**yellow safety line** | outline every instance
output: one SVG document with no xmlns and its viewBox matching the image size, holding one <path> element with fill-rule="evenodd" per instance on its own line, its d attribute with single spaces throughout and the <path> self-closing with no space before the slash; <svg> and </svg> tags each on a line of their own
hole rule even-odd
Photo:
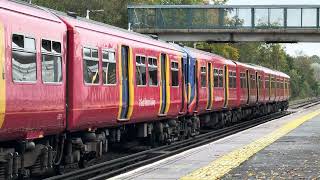
<svg viewBox="0 0 320 180">
<path fill-rule="evenodd" d="M 2 23 L 0 23 L 0 128 L 2 128 L 5 119 L 6 103 L 6 84 L 4 74 L 5 76 L 5 40 L 4 27 Z"/>
<path fill-rule="evenodd" d="M 181 178 L 181 180 L 210 180 L 219 179 L 228 173 L 228 172 L 237 167 L 242 163 L 261 150 L 265 148 L 269 145 L 296 128 L 305 122 L 315 117 L 320 114 L 320 110 L 313 112 L 303 116 L 284 125 L 280 128 L 265 136 L 251 143 L 233 151 L 219 158 L 208 165 L 195 171 L 190 174 L 186 176 Z"/>
</svg>

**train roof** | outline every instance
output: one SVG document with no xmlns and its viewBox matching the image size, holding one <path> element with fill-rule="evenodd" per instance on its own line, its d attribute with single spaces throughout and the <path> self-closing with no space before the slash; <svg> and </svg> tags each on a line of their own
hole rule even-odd
<svg viewBox="0 0 320 180">
<path fill-rule="evenodd" d="M 227 64 L 231 63 L 225 58 L 221 56 L 217 55 L 213 53 L 208 52 L 201 50 L 189 47 L 184 47 L 191 55 L 195 57 L 195 56 L 199 56 L 199 55 L 204 57 L 209 58 L 213 60 L 215 62 L 226 64 Z"/>
<path fill-rule="evenodd" d="M 151 45 L 176 51 L 183 52 L 182 50 L 171 44 L 164 41 L 158 40 L 160 39 L 155 39 L 149 36 L 141 34 L 135 32 L 120 28 L 100 22 L 99 22 L 81 17 L 78 16 L 74 17 L 68 15 L 68 14 L 59 11 L 53 10 L 49 10 L 54 13 L 65 21 L 70 25 L 74 27 L 77 27 L 82 28 L 96 32 L 103 33 L 122 38 Z"/>
<path fill-rule="evenodd" d="M 13 0 L 2 0 L 4 1 L 0 1 L 0 8 L 29 16 L 30 16 L 44 20 L 45 20 L 58 23 L 63 23 L 62 20 L 53 14 L 45 8 L 28 3 L 23 1 Z"/>
</svg>

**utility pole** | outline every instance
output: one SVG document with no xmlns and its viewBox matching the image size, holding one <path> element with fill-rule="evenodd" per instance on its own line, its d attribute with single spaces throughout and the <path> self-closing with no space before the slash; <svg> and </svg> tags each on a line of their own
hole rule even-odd
<svg viewBox="0 0 320 180">
<path fill-rule="evenodd" d="M 104 10 L 102 9 L 98 10 L 87 10 L 86 13 L 86 19 L 90 19 L 90 13 L 93 12 L 104 12 Z"/>
</svg>

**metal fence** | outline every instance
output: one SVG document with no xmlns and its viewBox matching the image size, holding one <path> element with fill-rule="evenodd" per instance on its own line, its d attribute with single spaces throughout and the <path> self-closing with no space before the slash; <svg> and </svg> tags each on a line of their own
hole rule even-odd
<svg viewBox="0 0 320 180">
<path fill-rule="evenodd" d="M 308 28 L 315 29 L 319 28 L 319 13 L 320 5 L 303 5 L 299 6 L 287 5 L 276 6 L 278 5 L 268 6 L 247 6 L 243 5 L 239 6 L 223 6 L 201 5 L 129 5 L 128 8 L 129 21 L 131 28 L 136 30 L 139 29 L 221 29 L 244 28 L 263 28 L 267 29 L 286 28 Z"/>
</svg>

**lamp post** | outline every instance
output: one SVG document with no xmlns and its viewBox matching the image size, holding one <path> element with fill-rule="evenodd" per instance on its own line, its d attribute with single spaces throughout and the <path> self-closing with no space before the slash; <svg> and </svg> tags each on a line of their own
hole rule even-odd
<svg viewBox="0 0 320 180">
<path fill-rule="evenodd" d="M 90 19 L 90 13 L 93 12 L 104 12 L 104 10 L 102 9 L 98 10 L 87 10 L 86 13 L 86 19 Z"/>
</svg>

